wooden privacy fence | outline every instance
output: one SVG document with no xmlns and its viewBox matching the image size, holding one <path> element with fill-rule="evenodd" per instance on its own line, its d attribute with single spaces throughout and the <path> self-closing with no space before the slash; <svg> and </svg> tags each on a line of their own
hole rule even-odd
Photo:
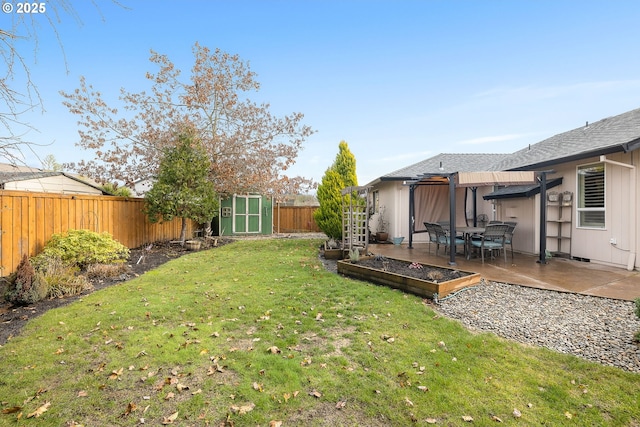
<svg viewBox="0 0 640 427">
<path fill-rule="evenodd" d="M 318 232 L 321 232 L 314 220 L 313 215 L 314 211 L 319 208 L 316 206 L 282 206 L 276 205 L 274 208 L 274 232 L 279 233 Z"/>
<path fill-rule="evenodd" d="M 73 195 L 0 190 L 0 275 L 5 276 L 14 271 L 23 255 L 33 256 L 41 252 L 45 244 L 53 234 L 63 232 L 70 229 L 85 229 L 97 232 L 109 232 L 117 241 L 130 248 L 135 248 L 147 243 L 179 239 L 182 219 L 175 219 L 170 222 L 151 224 L 143 212 L 144 199 L 107 196 Z M 188 221 L 187 236 L 193 235 L 194 224 Z"/>
</svg>

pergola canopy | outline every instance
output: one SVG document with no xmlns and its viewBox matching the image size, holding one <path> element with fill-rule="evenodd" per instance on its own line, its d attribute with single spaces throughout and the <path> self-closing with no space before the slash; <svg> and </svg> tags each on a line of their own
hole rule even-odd
<svg viewBox="0 0 640 427">
<path fill-rule="evenodd" d="M 443 171 L 443 173 L 426 173 L 422 175 L 415 181 L 407 182 L 410 186 L 409 205 L 410 224 L 409 239 L 409 246 L 411 249 L 415 223 L 415 210 L 414 191 L 416 186 L 425 185 L 449 185 L 450 222 L 450 233 L 455 236 L 455 220 L 456 216 L 455 187 L 472 187 L 474 194 L 474 219 L 475 217 L 475 188 L 483 186 L 489 186 L 500 185 L 502 186 L 536 184 L 536 171 L 488 171 L 466 172 L 458 172 L 448 173 Z M 455 249 L 450 252 L 450 264 L 455 265 Z"/>
<path fill-rule="evenodd" d="M 485 172 L 459 172 L 457 175 L 457 180 L 456 185 L 459 187 L 475 187 L 495 185 L 518 185 L 531 184 L 535 183 L 535 171 L 519 171 L 515 172 L 507 171 L 487 171 Z"/>
</svg>

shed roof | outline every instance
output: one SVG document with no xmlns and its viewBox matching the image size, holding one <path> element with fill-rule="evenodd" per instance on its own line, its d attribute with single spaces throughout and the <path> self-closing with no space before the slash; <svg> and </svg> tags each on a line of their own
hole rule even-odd
<svg viewBox="0 0 640 427">
<path fill-rule="evenodd" d="M 42 179 L 45 178 L 57 176 L 63 176 L 88 186 L 99 190 L 104 194 L 110 194 L 99 186 L 88 182 L 81 179 L 76 176 L 64 172 L 44 171 L 14 172 L 15 171 L 5 172 L 0 171 L 0 184 L 5 184 L 11 182 Z"/>
</svg>

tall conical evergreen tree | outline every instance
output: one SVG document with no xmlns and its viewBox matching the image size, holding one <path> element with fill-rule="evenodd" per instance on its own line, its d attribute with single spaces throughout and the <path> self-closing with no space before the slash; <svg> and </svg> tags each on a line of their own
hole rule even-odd
<svg viewBox="0 0 640 427">
<path fill-rule="evenodd" d="M 348 144 L 344 141 L 339 142 L 339 151 L 331 167 L 327 169 L 317 190 L 317 196 L 320 206 L 314 213 L 314 218 L 319 228 L 329 237 L 335 239 L 342 239 L 342 189 L 351 186 L 357 186 L 356 163 L 355 157 L 348 147 Z"/>
<path fill-rule="evenodd" d="M 349 149 L 348 144 L 344 141 L 339 142 L 339 151 L 334 162 L 333 167 L 343 179 L 344 187 L 357 186 L 356 163 L 355 157 Z"/>
</svg>

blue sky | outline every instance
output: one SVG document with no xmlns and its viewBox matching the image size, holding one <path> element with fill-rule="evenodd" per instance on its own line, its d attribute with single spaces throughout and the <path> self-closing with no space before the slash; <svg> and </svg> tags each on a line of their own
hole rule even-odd
<svg viewBox="0 0 640 427">
<path fill-rule="evenodd" d="M 318 131 L 307 142 L 290 174 L 305 176 L 319 181 L 337 153 L 339 141 L 345 140 L 356 157 L 359 183 L 363 185 L 382 175 L 443 152 L 495 153 L 512 152 L 561 132 L 640 107 L 640 59 L 637 30 L 640 13 L 639 1 L 505 1 L 375 1 L 323 1 L 121 0 L 128 10 L 103 0 L 97 0 L 99 11 L 90 1 L 70 1 L 81 21 L 61 13 L 57 25 L 62 48 L 45 19 L 58 20 L 49 6 L 46 16 L 34 16 L 39 35 L 37 54 L 33 55 L 33 40 L 28 37 L 19 43 L 44 102 L 45 113 L 35 112 L 23 117 L 40 132 L 31 131 L 24 138 L 50 145 L 36 149 L 41 158 L 52 153 L 59 162 L 76 161 L 91 154 L 74 146 L 78 139 L 76 120 L 62 105 L 59 91 L 76 89 L 80 76 L 115 101 L 121 86 L 132 92 L 146 88 L 145 71 L 156 71 L 148 61 L 150 48 L 168 55 L 184 73 L 191 69 L 193 43 L 237 54 L 250 65 L 262 87 L 250 99 L 269 102 L 277 115 L 304 112 L 304 122 Z M 0 15 L 0 28 L 8 28 L 12 14 Z M 32 156 L 26 162 L 40 166 Z"/>
</svg>

